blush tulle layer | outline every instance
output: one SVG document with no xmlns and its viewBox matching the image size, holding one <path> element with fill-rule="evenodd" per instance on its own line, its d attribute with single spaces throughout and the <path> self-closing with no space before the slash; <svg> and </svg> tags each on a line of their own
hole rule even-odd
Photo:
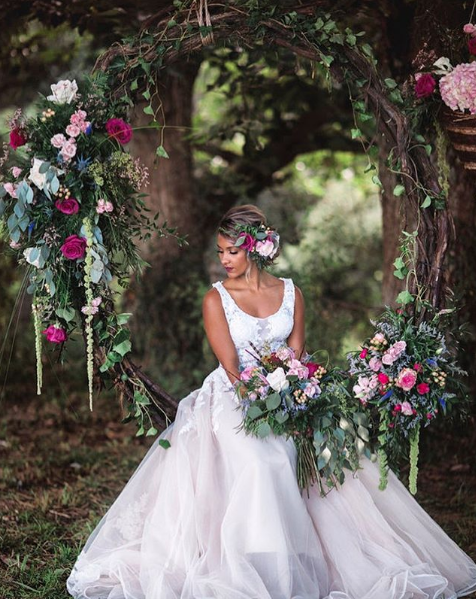
<svg viewBox="0 0 476 599">
<path fill-rule="evenodd" d="M 68 580 L 68 592 L 77 599 L 447 599 L 466 595 L 476 589 L 476 566 L 426 513 L 392 473 L 386 492 L 378 491 L 378 467 L 367 460 L 354 478 L 349 474 L 343 487 L 322 498 L 314 487 L 308 496 L 299 492 L 295 474 L 295 448 L 292 441 L 274 437 L 262 441 L 237 430 L 241 420 L 228 379 L 220 367 L 206 378 L 202 387 L 181 401 L 176 422 L 161 435 L 172 444 L 166 451 L 156 443 L 90 537 Z"/>
</svg>

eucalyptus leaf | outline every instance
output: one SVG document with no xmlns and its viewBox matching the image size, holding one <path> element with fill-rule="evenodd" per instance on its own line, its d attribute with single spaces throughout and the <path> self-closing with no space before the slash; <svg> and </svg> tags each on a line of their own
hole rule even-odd
<svg viewBox="0 0 476 599">
<path fill-rule="evenodd" d="M 279 407 L 281 403 L 281 398 L 279 394 L 280 393 L 274 393 L 272 394 L 266 398 L 266 406 L 268 410 L 269 411 L 273 410 Z"/>
<path fill-rule="evenodd" d="M 50 162 L 45 161 L 40 165 L 39 169 L 39 173 L 41 174 L 45 174 L 48 170 L 50 167 Z"/>
<path fill-rule="evenodd" d="M 256 405 L 251 405 L 247 412 L 247 418 L 251 420 L 254 420 L 259 417 L 263 415 L 263 412 L 260 407 Z"/>
<path fill-rule="evenodd" d="M 257 430 L 257 434 L 260 438 L 264 438 L 270 435 L 272 431 L 270 425 L 266 422 L 261 422 L 258 427 Z"/>
<path fill-rule="evenodd" d="M 75 315 L 75 311 L 73 308 L 69 307 L 64 307 L 66 308 L 57 308 L 55 311 L 58 317 L 63 319 L 68 323 L 72 321 Z M 49 285 L 51 285 L 52 281 L 50 279 Z M 52 271 L 48 271 L 46 272 L 50 272 Z M 46 275 L 45 278 L 46 280 Z"/>
<path fill-rule="evenodd" d="M 280 424 L 282 424 L 288 420 L 289 418 L 289 414 L 286 412 L 278 412 L 275 417 L 276 421 Z"/>
</svg>

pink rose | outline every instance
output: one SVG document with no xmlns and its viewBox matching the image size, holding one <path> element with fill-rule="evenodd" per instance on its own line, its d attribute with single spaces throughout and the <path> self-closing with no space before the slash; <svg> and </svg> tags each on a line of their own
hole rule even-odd
<svg viewBox="0 0 476 599">
<path fill-rule="evenodd" d="M 416 372 L 420 372 L 422 369 L 422 367 L 420 363 L 415 363 L 413 367 L 413 368 Z"/>
<path fill-rule="evenodd" d="M 476 55 L 476 37 L 473 37 L 468 40 L 468 49 L 470 54 L 472 55 Z"/>
<path fill-rule="evenodd" d="M 421 384 L 417 385 L 417 389 L 418 393 L 422 395 L 428 393 L 430 390 L 430 388 L 428 384 L 426 383 L 419 383 Z"/>
<path fill-rule="evenodd" d="M 23 170 L 19 167 L 15 166 L 11 168 L 11 171 L 14 177 L 17 178 L 21 175 L 22 171 Z"/>
<path fill-rule="evenodd" d="M 61 343 L 67 340 L 67 336 L 65 331 L 63 328 L 54 326 L 55 325 L 50 325 L 48 328 L 42 331 L 42 334 L 44 334 L 49 342 L 56 343 Z"/>
<path fill-rule="evenodd" d="M 397 378 L 396 385 L 406 391 L 412 389 L 416 382 L 417 374 L 415 370 L 409 368 L 405 368 L 400 371 Z"/>
<path fill-rule="evenodd" d="M 413 414 L 413 410 L 411 404 L 408 402 L 406 401 L 401 404 L 401 411 L 403 415 L 409 416 Z"/>
<path fill-rule="evenodd" d="M 79 211 L 79 204 L 76 199 L 72 198 L 66 199 L 58 199 L 55 203 L 56 208 L 61 212 L 68 215 L 75 214 Z"/>
<path fill-rule="evenodd" d="M 389 377 L 384 373 L 379 373 L 378 376 L 378 380 L 382 385 L 386 385 L 389 381 Z"/>
<path fill-rule="evenodd" d="M 76 138 L 81 132 L 81 127 L 75 124 L 71 124 L 66 127 L 66 133 L 71 137 Z"/>
<path fill-rule="evenodd" d="M 246 366 L 240 374 L 240 380 L 247 382 L 251 379 L 253 375 L 253 371 L 254 371 L 256 367 L 254 366 Z"/>
<path fill-rule="evenodd" d="M 107 212 L 112 212 L 114 208 L 113 204 L 109 201 L 104 199 L 99 199 L 96 207 L 96 211 L 99 215 L 100 214 Z"/>
<path fill-rule="evenodd" d="M 131 140 L 132 136 L 132 127 L 121 119 L 115 118 L 113 119 L 109 119 L 106 124 L 106 131 L 108 132 L 109 136 L 117 140 L 121 145 L 127 144 Z"/>
<path fill-rule="evenodd" d="M 91 122 L 87 121 L 81 121 L 79 124 L 79 126 L 81 130 L 82 133 L 86 133 L 88 128 L 91 126 Z"/>
<path fill-rule="evenodd" d="M 294 359 L 289 362 L 289 368 L 288 375 L 297 375 L 299 379 L 303 379 L 308 378 L 309 374 L 309 370 L 308 370 L 307 366 L 303 365 L 298 359 Z"/>
<path fill-rule="evenodd" d="M 11 183 L 5 183 L 3 186 L 5 190 L 12 198 L 16 198 L 16 192 L 17 186 L 15 186 Z"/>
<path fill-rule="evenodd" d="M 14 128 L 10 133 L 9 141 L 9 145 L 15 150 L 19 147 L 20 147 L 26 144 L 27 140 L 26 138 L 19 128 Z"/>
<path fill-rule="evenodd" d="M 469 24 L 465 24 L 463 28 L 464 33 L 472 35 L 476 33 L 476 28 L 474 24 L 468 23 Z"/>
<path fill-rule="evenodd" d="M 368 351 L 368 349 L 367 348 L 363 348 L 359 355 L 359 356 L 361 359 L 365 359 L 367 355 Z"/>
<path fill-rule="evenodd" d="M 64 242 L 60 249 L 65 258 L 72 260 L 83 258 L 85 254 L 86 248 L 86 239 L 76 235 L 72 235 L 67 237 Z"/>
<path fill-rule="evenodd" d="M 76 125 L 80 126 L 81 122 L 82 122 L 86 119 L 87 115 L 86 111 L 81 110 L 77 110 L 70 118 L 70 123 Z"/>
<path fill-rule="evenodd" d="M 264 241 L 258 241 L 256 244 L 256 250 L 259 255 L 266 258 L 270 257 L 274 250 L 274 245 L 272 241 L 270 240 L 266 240 Z"/>
<path fill-rule="evenodd" d="M 68 161 L 75 156 L 77 149 L 76 143 L 74 139 L 70 137 L 70 139 L 66 141 L 63 145 L 61 149 L 61 154 L 64 160 Z"/>
<path fill-rule="evenodd" d="M 436 82 L 434 78 L 431 74 L 427 73 L 419 73 L 415 75 L 416 83 L 414 90 L 417 98 L 425 98 L 431 95 L 434 91 L 436 86 Z"/>
<path fill-rule="evenodd" d="M 66 137 L 62 134 L 58 133 L 53 136 L 50 141 L 53 146 L 58 149 L 61 149 L 66 142 L 67 141 Z"/>
<path fill-rule="evenodd" d="M 376 357 L 372 357 L 369 362 L 369 366 L 372 371 L 377 372 L 379 371 L 382 365 L 382 362 Z"/>
</svg>

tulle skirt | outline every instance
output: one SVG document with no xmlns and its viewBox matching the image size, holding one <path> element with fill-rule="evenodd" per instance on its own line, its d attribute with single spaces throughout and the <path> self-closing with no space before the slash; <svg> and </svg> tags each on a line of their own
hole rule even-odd
<svg viewBox="0 0 476 599">
<path fill-rule="evenodd" d="M 181 400 L 176 420 L 161 436 L 172 443 L 166 450 L 156 442 L 88 540 L 67 582 L 68 592 L 77 599 L 450 599 L 476 591 L 476 565 L 423 510 L 392 473 L 385 492 L 378 491 L 378 466 L 366 460 L 356 476 L 348 475 L 344 486 L 322 498 L 315 487 L 308 494 L 299 492 L 295 472 L 296 451 L 292 441 L 274 437 L 263 440 L 247 436 L 239 428 L 241 420 L 234 393 L 222 368 L 218 368 L 205 379 L 202 387 Z"/>
</svg>

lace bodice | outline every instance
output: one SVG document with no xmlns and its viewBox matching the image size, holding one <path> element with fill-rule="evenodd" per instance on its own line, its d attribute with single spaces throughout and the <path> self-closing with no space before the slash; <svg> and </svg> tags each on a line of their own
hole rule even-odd
<svg viewBox="0 0 476 599">
<path fill-rule="evenodd" d="M 284 294 L 282 303 L 278 311 L 266 318 L 261 318 L 252 316 L 240 309 L 221 281 L 213 284 L 220 294 L 224 311 L 228 324 L 231 336 L 237 351 L 240 366 L 246 366 L 255 362 L 256 351 L 253 346 L 260 350 L 267 348 L 273 350 L 285 343 L 293 328 L 294 322 L 294 312 L 295 294 L 294 285 L 291 279 L 280 279 L 284 281 Z"/>
</svg>

